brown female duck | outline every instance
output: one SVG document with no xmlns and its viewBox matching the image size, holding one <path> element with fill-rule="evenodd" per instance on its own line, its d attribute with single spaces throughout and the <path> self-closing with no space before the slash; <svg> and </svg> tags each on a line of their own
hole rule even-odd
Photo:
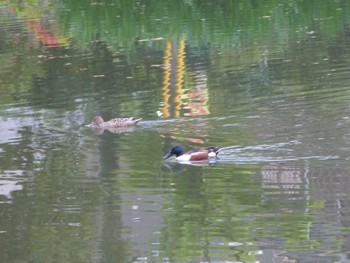
<svg viewBox="0 0 350 263">
<path fill-rule="evenodd" d="M 96 116 L 91 122 L 91 123 L 86 126 L 90 127 L 101 128 L 105 129 L 109 129 L 113 128 L 122 127 L 133 126 L 137 124 L 143 118 L 135 119 L 134 117 L 124 118 L 115 118 L 105 122 L 101 116 Z"/>
</svg>

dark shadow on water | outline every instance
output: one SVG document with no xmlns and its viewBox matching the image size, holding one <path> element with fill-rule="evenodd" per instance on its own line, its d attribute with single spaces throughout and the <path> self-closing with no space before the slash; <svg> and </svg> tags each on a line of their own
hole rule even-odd
<svg viewBox="0 0 350 263">
<path fill-rule="evenodd" d="M 168 170 L 174 173 L 181 173 L 185 171 L 187 169 L 185 168 L 190 166 L 194 167 L 209 167 L 214 166 L 216 165 L 216 161 L 207 161 L 209 160 L 190 162 L 191 161 L 183 162 L 179 162 L 174 159 L 169 159 L 171 160 L 164 161 L 162 167 L 163 170 Z"/>
</svg>

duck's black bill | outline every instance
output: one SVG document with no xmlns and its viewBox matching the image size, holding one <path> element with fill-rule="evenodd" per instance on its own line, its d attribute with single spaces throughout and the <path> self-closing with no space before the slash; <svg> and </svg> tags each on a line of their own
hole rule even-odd
<svg viewBox="0 0 350 263">
<path fill-rule="evenodd" d="M 167 159 L 173 154 L 171 152 L 167 153 L 167 154 L 163 156 L 163 160 Z"/>
</svg>

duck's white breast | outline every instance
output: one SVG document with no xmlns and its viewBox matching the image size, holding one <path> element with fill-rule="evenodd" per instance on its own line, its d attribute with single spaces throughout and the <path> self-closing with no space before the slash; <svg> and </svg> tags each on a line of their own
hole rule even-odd
<svg viewBox="0 0 350 263">
<path fill-rule="evenodd" d="M 208 153 L 208 158 L 216 158 L 216 153 L 215 152 L 212 152 Z"/>
<path fill-rule="evenodd" d="M 189 161 L 191 157 L 190 155 L 182 155 L 178 157 L 176 157 L 176 160 L 181 161 Z"/>
</svg>

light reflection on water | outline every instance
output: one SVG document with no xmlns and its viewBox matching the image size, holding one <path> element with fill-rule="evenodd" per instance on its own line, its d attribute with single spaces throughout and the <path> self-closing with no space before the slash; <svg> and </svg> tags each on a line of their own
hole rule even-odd
<svg viewBox="0 0 350 263">
<path fill-rule="evenodd" d="M 247 48 L 232 45 L 228 50 L 218 44 L 202 43 L 199 47 L 188 34 L 177 37 L 142 37 L 135 42 L 135 50 L 129 51 L 124 47 L 117 49 L 98 34 L 85 43 L 86 52 L 79 51 L 79 37 L 72 34 L 72 45 L 64 38 L 52 38 L 57 20 L 21 20 L 5 35 L 10 44 L 2 43 L 0 57 L 4 62 L 0 68 L 1 79 L 0 134 L 0 195 L 1 225 L 0 234 L 4 236 L 0 254 L 7 255 L 7 262 L 22 261 L 49 262 L 53 257 L 62 262 L 250 262 L 292 261 L 327 262 L 344 258 L 349 250 L 348 237 L 349 134 L 348 54 L 346 42 L 341 55 L 333 52 L 338 48 L 325 48 L 331 40 L 305 28 L 299 33 L 306 35 L 298 43 L 288 39 L 282 49 L 280 44 L 246 40 Z M 215 163 L 183 164 L 160 160 L 174 143 L 181 144 L 187 149 L 210 145 L 224 147 Z M 108 130 L 92 130 L 84 127 L 97 113 L 106 118 L 132 116 L 144 118 L 137 127 Z M 229 36 L 215 26 L 214 36 Z M 3 9 L 14 19 L 14 10 Z M 233 34 L 237 36 L 252 30 L 246 29 Z M 11 23 L 7 22 L 0 30 L 4 32 Z M 211 21 L 200 19 L 202 27 Z M 13 56 L 12 49 L 16 49 L 20 56 Z M 104 7 L 96 2 L 96 8 Z M 180 20 L 184 25 L 190 21 Z"/>
<path fill-rule="evenodd" d="M 343 157 L 347 147 L 340 149 L 340 155 L 315 155 L 311 152 L 304 152 L 298 148 L 309 138 L 309 134 L 299 133 L 298 141 L 278 142 L 281 137 L 275 139 L 267 137 L 268 142 L 249 146 L 238 142 L 230 147 L 228 138 L 221 139 L 220 144 L 226 147 L 219 155 L 219 160 L 211 166 L 195 166 L 161 162 L 161 141 L 149 148 L 154 154 L 147 156 L 144 151 L 135 152 L 136 145 L 148 143 L 149 138 L 161 134 L 185 145 L 188 140 L 195 147 L 199 142 L 191 140 L 197 136 L 206 143 L 213 142 L 220 134 L 251 126 L 268 112 L 260 113 L 243 118 L 235 116 L 211 117 L 143 121 L 139 127 L 119 133 L 104 132 L 98 135 L 86 128 L 73 125 L 65 127 L 69 123 L 64 116 L 41 123 L 42 116 L 56 116 L 47 113 L 43 115 L 36 114 L 37 124 L 31 126 L 28 134 L 35 134 L 36 138 L 30 145 L 35 153 L 37 167 L 42 167 L 52 156 L 47 151 L 67 152 L 71 138 L 78 141 L 73 151 L 73 158 L 62 160 L 68 169 L 64 169 L 68 174 L 58 174 L 56 178 L 58 184 L 70 185 L 77 188 L 69 191 L 59 191 L 51 201 L 52 213 L 64 218 L 45 222 L 51 228 L 71 227 L 82 228 L 87 224 L 70 214 L 79 216 L 90 210 L 93 228 L 99 227 L 94 220 L 105 220 L 115 227 L 115 220 L 108 221 L 105 217 L 121 217 L 117 227 L 121 233 L 121 240 L 128 240 L 133 246 L 132 253 L 139 256 L 134 262 L 147 258 L 149 263 L 158 258 L 166 258 L 171 252 L 164 244 L 181 247 L 185 245 L 194 247 L 203 243 L 200 250 L 203 255 L 191 257 L 216 260 L 234 258 L 230 251 L 236 248 L 255 258 L 266 256 L 270 252 L 276 256 L 287 248 L 291 250 L 336 250 L 335 241 L 342 238 L 339 229 L 343 229 L 348 217 L 346 211 L 346 180 L 348 173 Z M 16 183 L 3 197 L 13 202 L 13 194 L 24 189 L 26 179 L 16 180 L 17 175 L 10 179 Z M 319 147 L 319 153 L 330 153 L 327 144 L 317 144 L 306 148 Z M 166 233 L 170 231 L 181 235 L 185 239 L 179 243 Z M 102 183 L 97 191 L 102 196 L 95 201 L 88 196 L 96 191 L 95 186 Z M 48 177 L 52 171 L 63 169 L 52 166 L 44 172 Z M 25 120 L 18 130 L 28 129 L 29 120 Z M 35 181 L 41 171 L 34 169 L 31 178 Z M 185 231 L 201 231 L 202 234 L 191 240 L 193 233 Z M 347 126 L 347 118 L 339 118 L 340 126 Z M 21 143 L 20 133 L 14 132 L 12 137 Z M 47 182 L 47 190 L 53 191 L 52 183 Z M 8 177 L 2 177 L 1 184 L 6 185 Z M 82 153 L 84 157 L 82 162 L 75 158 Z M 339 196 L 338 201 L 333 203 L 333 195 Z M 78 116 L 77 123 L 87 123 Z M 11 145 L 11 139 L 2 145 Z M 88 198 L 75 198 L 81 194 Z M 95 232 L 103 238 L 103 232 Z M 97 180 L 86 180 L 92 176 Z M 42 188 L 41 193 L 45 195 L 46 190 Z M 99 217 L 95 217 L 95 212 L 100 213 Z M 337 127 L 333 131 L 343 131 Z M 9 125 L 10 132 L 15 129 Z M 241 134 L 235 131 L 237 138 Z M 205 138 L 197 134 L 206 134 Z M 331 234 L 332 238 L 324 238 Z M 110 215 L 104 210 L 110 210 Z"/>
</svg>

